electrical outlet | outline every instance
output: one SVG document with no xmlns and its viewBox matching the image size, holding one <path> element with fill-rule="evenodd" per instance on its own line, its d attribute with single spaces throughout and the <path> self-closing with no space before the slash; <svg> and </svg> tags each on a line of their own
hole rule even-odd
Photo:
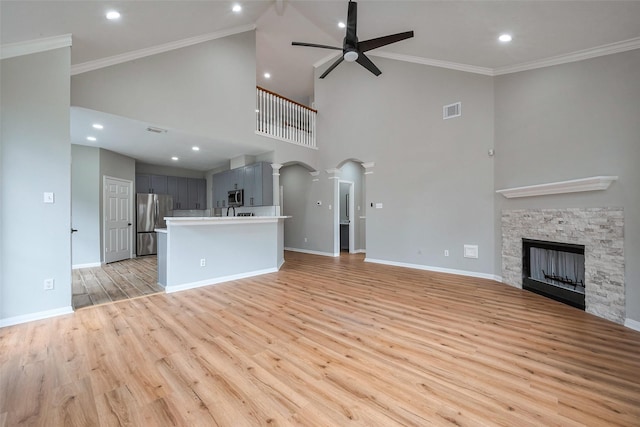
<svg viewBox="0 0 640 427">
<path fill-rule="evenodd" d="M 449 250 L 444 250 L 444 256 L 447 257 L 449 256 Z"/>
<path fill-rule="evenodd" d="M 207 259 L 204 258 L 200 259 L 200 265 L 201 267 L 205 267 L 206 265 L 206 260 Z"/>
<path fill-rule="evenodd" d="M 305 244 L 307 241 L 308 243 L 308 240 L 306 236 L 304 239 Z"/>
<path fill-rule="evenodd" d="M 44 290 L 53 290 L 54 288 L 54 279 L 50 278 L 52 279 L 45 279 L 44 282 Z"/>
</svg>

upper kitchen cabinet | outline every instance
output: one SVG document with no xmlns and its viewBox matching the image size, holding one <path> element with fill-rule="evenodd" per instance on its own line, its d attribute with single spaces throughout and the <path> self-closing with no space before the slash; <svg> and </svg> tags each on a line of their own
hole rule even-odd
<svg viewBox="0 0 640 427">
<path fill-rule="evenodd" d="M 227 172 L 227 185 L 228 191 L 236 190 L 240 190 L 244 188 L 244 168 L 237 168 L 231 170 Z"/>
<path fill-rule="evenodd" d="M 223 172 L 213 175 L 212 179 L 213 185 L 213 201 L 212 206 L 215 208 L 223 208 L 227 207 L 228 191 L 244 189 L 244 206 L 268 206 L 273 204 L 273 180 L 272 169 L 268 163 L 256 163 L 251 165 Z"/>
<path fill-rule="evenodd" d="M 214 174 L 212 180 L 213 193 L 212 206 L 214 208 L 222 208 L 226 207 L 227 195 L 227 179 L 230 171 Z"/>
<path fill-rule="evenodd" d="M 204 209 L 206 208 L 206 180 L 202 179 L 181 177 L 176 177 L 168 176 L 168 192 L 173 198 L 173 210 L 181 210 Z"/>
<path fill-rule="evenodd" d="M 140 174 L 136 174 L 136 193 L 143 193 L 168 194 L 168 182 L 166 176 L 158 175 Z"/>
<path fill-rule="evenodd" d="M 187 181 L 187 185 L 188 203 L 189 209 L 206 209 L 206 180 L 202 179 L 188 178 Z"/>
<path fill-rule="evenodd" d="M 268 206 L 273 205 L 273 178 L 272 169 L 268 163 L 261 162 L 244 167 L 244 206 Z"/>
</svg>

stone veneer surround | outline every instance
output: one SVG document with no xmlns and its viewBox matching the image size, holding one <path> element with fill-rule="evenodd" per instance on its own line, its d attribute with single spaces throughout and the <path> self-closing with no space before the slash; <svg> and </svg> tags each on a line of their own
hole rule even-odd
<svg viewBox="0 0 640 427">
<path fill-rule="evenodd" d="M 624 214 L 622 208 L 569 208 L 565 209 L 542 209 L 502 210 L 502 282 L 522 289 L 522 238 L 585 245 L 585 311 L 620 324 L 624 324 L 625 316 L 624 249 Z"/>
</svg>

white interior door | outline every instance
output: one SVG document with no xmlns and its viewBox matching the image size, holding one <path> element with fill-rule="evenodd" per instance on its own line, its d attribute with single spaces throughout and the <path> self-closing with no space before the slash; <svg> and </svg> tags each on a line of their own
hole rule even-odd
<svg viewBox="0 0 640 427">
<path fill-rule="evenodd" d="M 104 262 L 108 263 L 130 258 L 132 255 L 132 227 L 133 185 L 132 181 L 122 180 L 104 176 Z"/>
</svg>

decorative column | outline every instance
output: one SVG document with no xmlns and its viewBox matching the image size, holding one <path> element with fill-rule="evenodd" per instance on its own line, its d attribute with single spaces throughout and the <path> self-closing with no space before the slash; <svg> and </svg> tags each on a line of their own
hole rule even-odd
<svg viewBox="0 0 640 427">
<path fill-rule="evenodd" d="M 275 207 L 275 215 L 277 216 L 281 215 L 280 198 L 280 181 L 279 177 L 280 175 L 279 171 L 283 164 L 272 163 L 271 166 L 273 170 L 273 202 Z"/>
</svg>

